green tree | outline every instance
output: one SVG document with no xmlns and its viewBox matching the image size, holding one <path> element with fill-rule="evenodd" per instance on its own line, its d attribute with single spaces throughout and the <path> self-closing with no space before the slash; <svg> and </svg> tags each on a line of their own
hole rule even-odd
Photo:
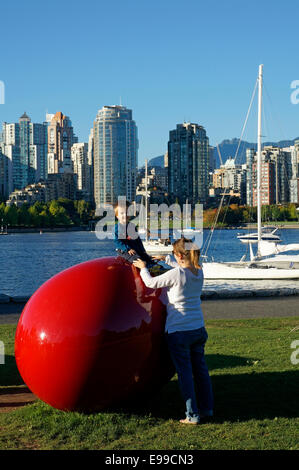
<svg viewBox="0 0 299 470">
<path fill-rule="evenodd" d="M 29 204 L 25 203 L 18 208 L 18 225 L 26 226 L 30 226 L 31 224 L 31 219 L 29 211 Z"/>
<path fill-rule="evenodd" d="M 6 223 L 5 207 L 6 207 L 5 203 L 3 201 L 0 205 L 0 222 Z"/>
<path fill-rule="evenodd" d="M 261 209 L 261 213 L 262 221 L 267 221 L 271 220 L 271 209 L 269 205 L 263 205 Z"/>
<path fill-rule="evenodd" d="M 72 222 L 65 208 L 61 206 L 57 200 L 52 200 L 49 206 L 49 211 L 51 218 L 51 225 L 70 225 Z"/>
<path fill-rule="evenodd" d="M 241 208 L 242 212 L 242 220 L 247 223 L 251 223 L 256 222 L 257 218 L 257 208 L 255 207 L 248 206 L 244 206 Z"/>
<path fill-rule="evenodd" d="M 74 223 L 77 217 L 76 204 L 77 201 L 65 198 L 58 198 L 57 200 L 58 204 L 64 208 L 69 216 L 72 220 Z"/>
<path fill-rule="evenodd" d="M 39 215 L 40 225 L 40 227 L 50 227 L 51 225 L 51 220 L 50 215 L 46 208 L 44 210 L 43 209 Z"/>
<path fill-rule="evenodd" d="M 80 222 L 83 224 L 87 224 L 87 223 L 91 216 L 90 211 L 90 207 L 89 203 L 84 200 L 78 200 L 80 201 L 76 201 L 77 211 L 78 214 L 80 218 Z"/>
<path fill-rule="evenodd" d="M 290 204 L 287 206 L 288 214 L 288 220 L 298 220 L 298 210 L 297 212 L 295 204 Z"/>
<path fill-rule="evenodd" d="M 280 220 L 280 214 L 281 216 L 279 208 L 277 205 L 272 205 L 270 206 L 271 214 L 271 219 L 272 221 L 276 221 Z"/>
<path fill-rule="evenodd" d="M 15 204 L 10 205 L 12 206 L 6 206 L 4 211 L 5 217 L 5 223 L 10 225 L 12 226 L 16 226 L 18 223 L 18 212 L 17 208 Z"/>
<path fill-rule="evenodd" d="M 30 223 L 35 227 L 39 227 L 41 221 L 38 208 L 35 203 L 34 205 L 29 207 L 28 211 L 30 218 Z"/>
<path fill-rule="evenodd" d="M 33 206 L 37 211 L 39 213 L 44 210 L 45 206 L 46 207 L 44 203 L 37 201 L 36 201 Z"/>
</svg>

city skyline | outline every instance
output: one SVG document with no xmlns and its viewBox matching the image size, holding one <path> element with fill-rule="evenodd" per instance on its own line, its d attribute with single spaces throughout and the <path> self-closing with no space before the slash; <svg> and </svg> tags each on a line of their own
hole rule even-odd
<svg viewBox="0 0 299 470">
<path fill-rule="evenodd" d="M 125 196 L 127 200 L 132 201 L 138 196 L 144 196 L 144 178 L 137 168 L 138 136 L 138 128 L 133 118 L 133 111 L 123 106 L 104 106 L 98 112 L 91 130 L 88 143 L 79 142 L 74 132 L 70 118 L 59 111 L 54 114 L 47 113 L 45 123 L 33 123 L 25 111 L 19 118 L 19 123 L 4 123 L 0 146 L 0 189 L 2 197 L 9 197 L 8 204 L 47 199 L 55 194 L 72 199 L 82 198 L 96 205 L 103 203 L 115 203 L 119 196 Z M 242 165 L 236 163 L 236 158 L 230 157 L 216 169 L 213 148 L 209 144 L 209 137 L 204 127 L 197 124 L 181 123 L 169 132 L 168 149 L 164 157 L 164 164 L 167 174 L 161 170 L 152 172 L 147 183 L 152 182 L 151 195 L 158 203 L 165 200 L 183 203 L 187 200 L 192 203 L 200 202 L 209 206 L 214 205 L 223 194 L 224 189 L 227 196 L 232 197 L 241 205 L 246 201 L 249 206 L 256 206 L 256 151 L 252 148 L 246 149 L 246 163 Z M 299 139 L 290 146 L 286 144 L 283 148 L 271 145 L 263 146 L 262 154 L 263 204 L 299 203 Z M 48 168 L 47 176 L 42 175 L 42 170 Z"/>
<path fill-rule="evenodd" d="M 43 118 L 36 122 L 32 117 L 31 113 L 27 109 L 21 112 L 10 122 L 4 119 L 0 124 L 0 135 L 4 128 L 4 124 L 9 125 L 17 123 L 23 114 L 29 115 L 31 122 L 37 124 L 41 125 L 47 122 L 50 118 L 56 114 L 62 113 L 64 116 L 64 113 L 59 107 L 59 110 L 51 113 L 47 110 Z M 168 128 L 164 144 L 165 149 L 164 152 L 148 155 L 140 162 L 139 151 L 138 152 L 138 168 L 144 167 L 146 159 L 149 163 L 149 160 L 164 156 L 167 154 L 167 144 L 169 137 L 170 128 Z M 283 139 L 272 139 L 271 143 L 264 135 L 262 145 L 267 145 L 278 144 L 278 146 L 285 142 L 289 142 L 297 140 L 299 137 L 299 126 L 298 129 L 298 135 L 292 137 L 288 135 L 284 135 Z M 214 144 L 210 143 L 211 147 L 217 152 L 217 146 L 229 143 L 238 147 L 239 138 L 231 138 L 224 136 L 223 140 Z M 73 125 L 77 141 L 80 143 L 88 143 L 90 139 L 90 135 L 93 131 L 93 123 L 91 128 L 90 126 L 89 133 L 86 139 L 79 139 L 77 131 Z M 175 128 L 179 125 L 189 124 L 190 125 L 198 125 L 204 127 L 201 123 L 182 120 L 174 125 L 173 128 Z M 235 157 L 235 150 L 232 150 L 230 154 L 220 160 L 219 158 L 219 165 L 223 163 L 227 160 Z M 252 145 L 252 148 L 256 148 L 257 143 L 253 140 L 251 143 L 243 137 L 240 142 Z M 111 107 L 118 107 L 121 105 L 110 104 L 102 107 L 102 108 Z M 237 159 L 237 164 L 245 163 L 238 160 L 240 157 L 240 152 L 238 152 Z M 128 107 L 122 105 L 120 106 L 128 109 Z M 69 115 L 65 114 L 65 116 L 69 119 Z M 100 111 L 100 107 L 96 114 Z M 242 149 L 244 153 L 246 149 Z M 234 143 L 236 139 L 237 144 Z"/>
<path fill-rule="evenodd" d="M 282 9 L 279 2 L 260 2 L 256 0 L 242 5 L 236 1 L 205 3 L 191 0 L 186 9 L 177 0 L 157 2 L 118 1 L 112 5 L 100 1 L 72 2 L 72 9 L 67 2 L 59 3 L 55 0 L 41 8 L 37 1 L 2 5 L 2 33 L 6 40 L 2 53 L 0 80 L 5 86 L 5 103 L 0 105 L 0 121 L 15 122 L 16 117 L 26 110 L 34 122 L 41 122 L 47 112 L 60 109 L 71 118 L 79 140 L 86 142 L 97 111 L 104 106 L 121 104 L 133 110 L 139 131 L 139 164 L 147 158 L 165 153 L 169 129 L 184 121 L 198 123 L 206 128 L 213 147 L 225 139 L 239 138 L 257 76 L 258 65 L 263 62 L 265 73 L 265 86 L 270 98 L 267 106 L 267 92 L 265 98 L 265 108 L 274 108 L 273 120 L 265 131 L 265 141 L 276 141 L 297 138 L 299 108 L 296 91 L 299 73 L 295 58 L 297 54 L 295 36 L 298 5 L 295 1 L 286 0 Z M 248 133 L 243 137 L 248 141 L 254 141 L 256 133 L 255 118 L 248 123 Z M 19 46 L 26 36 L 26 51 L 21 56 Z"/>
</svg>

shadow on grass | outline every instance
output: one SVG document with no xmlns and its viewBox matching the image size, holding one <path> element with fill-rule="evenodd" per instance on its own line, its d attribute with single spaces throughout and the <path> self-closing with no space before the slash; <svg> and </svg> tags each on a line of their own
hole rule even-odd
<svg viewBox="0 0 299 470">
<path fill-rule="evenodd" d="M 15 358 L 14 356 L 6 355 L 5 358 L 5 364 L 0 366 L 0 386 L 20 385 L 24 383 L 21 377 L 17 368 Z M 224 368 L 230 368 L 248 365 L 250 359 L 242 357 L 217 354 L 211 354 L 206 356 L 209 370 Z"/>
<path fill-rule="evenodd" d="M 248 373 L 238 373 L 211 375 L 215 402 L 215 415 L 212 422 L 219 423 L 226 421 L 233 422 L 254 419 L 273 419 L 277 417 L 293 418 L 298 416 L 298 394 L 299 370 L 292 370 L 280 372 L 260 372 L 252 370 Z M 157 418 L 178 420 L 183 417 L 185 412 L 184 403 L 181 397 L 177 381 L 173 379 L 149 400 L 118 408 L 109 409 L 105 412 L 117 412 L 132 413 L 143 416 L 147 414 Z M 250 358 L 226 355 L 211 354 L 206 356 L 210 371 L 217 369 L 247 366 L 253 362 Z M 5 356 L 5 365 L 1 365 L 0 386 L 22 385 L 23 381 L 19 373 L 13 356 Z"/>
<path fill-rule="evenodd" d="M 217 423 L 243 421 L 254 419 L 273 419 L 277 417 L 293 418 L 298 416 L 298 394 L 299 370 L 294 370 L 279 372 L 260 372 L 252 370 L 251 372 L 211 375 L 215 405 L 215 415 L 211 422 Z M 181 397 L 177 379 L 174 378 L 150 399 L 142 402 L 135 403 L 131 406 L 122 407 L 120 411 L 134 413 L 143 416 L 147 414 L 157 418 L 178 420 L 185 416 L 185 406 Z M 206 356 L 210 372 L 216 369 L 226 369 L 243 366 L 249 366 L 254 363 L 252 358 L 215 354 L 211 354 Z M 118 411 L 114 409 L 109 411 Z"/>
<path fill-rule="evenodd" d="M 205 357 L 209 371 L 216 370 L 214 369 L 231 368 L 251 365 L 253 361 L 251 358 L 230 355 L 216 354 L 206 354 Z"/>
<path fill-rule="evenodd" d="M 210 354 L 206 356 L 206 357 L 209 370 L 234 367 L 245 366 L 250 362 L 251 363 L 250 358 L 217 354 Z M 19 385 L 23 383 L 22 379 L 17 368 L 15 358 L 14 356 L 6 355 L 5 358 L 5 364 L 0 366 L 0 386 Z"/>
<path fill-rule="evenodd" d="M 14 356 L 6 355 L 5 356 L 5 363 L 0 365 L 0 386 L 4 386 L 19 385 L 23 384 L 24 382 L 21 377 L 17 368 L 15 358 Z"/>
<path fill-rule="evenodd" d="M 234 422 L 237 421 L 244 421 L 252 419 L 273 419 L 276 417 L 294 418 L 299 416 L 298 409 L 298 393 L 299 371 L 287 371 L 283 372 L 270 372 L 235 374 L 217 375 L 211 376 L 214 394 L 215 408 L 215 415 L 212 422 L 219 423 L 226 421 Z M 174 379 L 164 387 L 162 391 L 150 402 L 146 403 L 146 410 L 154 416 L 166 419 L 179 419 L 183 417 L 185 412 L 184 404 L 181 397 L 177 380 Z"/>
</svg>

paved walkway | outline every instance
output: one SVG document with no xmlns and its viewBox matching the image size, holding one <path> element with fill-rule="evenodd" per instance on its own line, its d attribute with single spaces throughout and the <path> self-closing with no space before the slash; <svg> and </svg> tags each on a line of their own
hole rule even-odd
<svg viewBox="0 0 299 470">
<path fill-rule="evenodd" d="M 299 317 L 299 296 L 280 296 L 278 297 L 258 297 L 252 298 L 230 299 L 208 300 L 202 302 L 202 308 L 206 319 L 234 319 L 257 318 L 286 317 Z"/>
<path fill-rule="evenodd" d="M 31 392 L 25 385 L 20 386 L 12 386 L 0 388 L 0 413 L 5 413 L 10 412 L 20 407 L 27 405 L 36 401 L 37 397 L 33 394 Z"/>
<path fill-rule="evenodd" d="M 206 319 L 236 319 L 255 318 L 278 317 L 299 316 L 299 296 L 262 297 L 229 299 L 206 300 L 202 301 L 203 312 Z M 0 324 L 10 324 L 17 323 L 25 304 L 21 303 L 10 303 L 6 304 L 0 304 Z"/>
<path fill-rule="evenodd" d="M 0 324 L 6 324 L 17 323 L 24 307 L 26 303 L 18 303 L 8 302 L 10 303 L 6 303 L 0 304 Z"/>
</svg>

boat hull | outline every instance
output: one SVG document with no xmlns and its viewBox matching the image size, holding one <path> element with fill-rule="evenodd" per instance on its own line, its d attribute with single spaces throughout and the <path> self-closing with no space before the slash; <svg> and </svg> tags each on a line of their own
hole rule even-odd
<svg viewBox="0 0 299 470">
<path fill-rule="evenodd" d="M 240 280 L 254 280 L 277 279 L 299 279 L 299 269 L 287 269 L 260 267 L 249 267 L 249 263 L 240 263 L 233 265 L 233 263 L 203 263 L 202 266 L 205 279 L 217 279 L 219 280 L 223 279 Z"/>
<path fill-rule="evenodd" d="M 160 244 L 153 244 L 145 242 L 143 242 L 143 245 L 147 253 L 151 255 L 156 254 L 161 254 L 165 255 L 167 254 L 171 254 L 173 249 L 172 245 L 164 246 L 166 245 Z"/>
</svg>

